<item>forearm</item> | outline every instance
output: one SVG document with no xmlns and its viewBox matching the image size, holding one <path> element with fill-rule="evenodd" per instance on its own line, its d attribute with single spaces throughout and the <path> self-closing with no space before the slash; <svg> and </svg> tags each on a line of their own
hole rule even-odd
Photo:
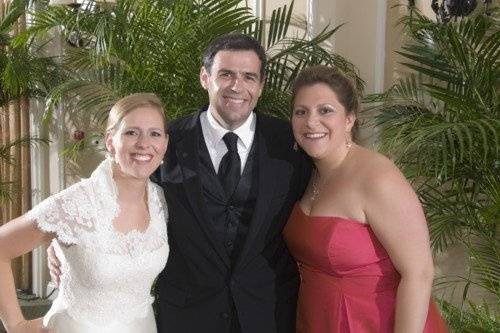
<svg viewBox="0 0 500 333">
<path fill-rule="evenodd" d="M 3 324 L 6 328 L 15 326 L 20 322 L 25 320 L 20 308 L 16 293 L 13 275 L 11 267 L 10 261 L 0 261 L 0 318 Z"/>
<path fill-rule="evenodd" d="M 409 276 L 402 276 L 397 292 L 396 303 L 395 326 L 394 333 L 422 333 L 425 325 L 430 299 L 432 283 L 432 273 L 424 276 L 416 274 Z"/>
</svg>

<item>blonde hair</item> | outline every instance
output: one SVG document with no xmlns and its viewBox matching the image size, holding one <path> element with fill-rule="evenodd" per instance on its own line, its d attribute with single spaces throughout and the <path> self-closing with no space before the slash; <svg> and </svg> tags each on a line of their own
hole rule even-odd
<svg viewBox="0 0 500 333">
<path fill-rule="evenodd" d="M 135 93 L 122 98 L 114 104 L 109 113 L 106 128 L 106 133 L 110 133 L 113 134 L 125 116 L 140 107 L 152 107 L 158 110 L 161 115 L 163 120 L 165 133 L 168 131 L 168 122 L 162 102 L 154 93 Z"/>
</svg>

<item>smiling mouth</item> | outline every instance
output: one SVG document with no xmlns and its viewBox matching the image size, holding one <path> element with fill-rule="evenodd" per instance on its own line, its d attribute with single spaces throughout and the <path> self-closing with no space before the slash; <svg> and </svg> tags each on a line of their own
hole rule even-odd
<svg viewBox="0 0 500 333">
<path fill-rule="evenodd" d="M 305 138 L 310 139 L 318 139 L 326 137 L 327 134 L 325 133 L 305 133 L 304 136 Z"/>
<path fill-rule="evenodd" d="M 132 154 L 132 159 L 136 160 L 137 161 L 144 162 L 148 162 L 152 160 L 153 159 L 153 155 L 149 154 Z"/>
<path fill-rule="evenodd" d="M 232 97 L 226 96 L 225 95 L 224 99 L 229 102 L 231 103 L 240 104 L 244 103 L 245 101 L 245 99 Z"/>
</svg>

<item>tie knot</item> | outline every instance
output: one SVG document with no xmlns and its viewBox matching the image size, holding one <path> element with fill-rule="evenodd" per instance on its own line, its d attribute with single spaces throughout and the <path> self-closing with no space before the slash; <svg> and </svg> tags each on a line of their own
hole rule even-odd
<svg viewBox="0 0 500 333">
<path fill-rule="evenodd" d="M 224 135 L 223 139 L 225 143 L 228 150 L 228 151 L 237 153 L 237 143 L 238 135 L 232 132 L 228 132 Z"/>
</svg>

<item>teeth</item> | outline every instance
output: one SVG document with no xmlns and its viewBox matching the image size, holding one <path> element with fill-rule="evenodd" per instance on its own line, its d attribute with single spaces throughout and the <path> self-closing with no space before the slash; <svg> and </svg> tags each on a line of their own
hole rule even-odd
<svg viewBox="0 0 500 333">
<path fill-rule="evenodd" d="M 133 158 L 140 161 L 149 161 L 153 158 L 152 157 L 151 155 L 137 154 L 133 154 Z"/>
<path fill-rule="evenodd" d="M 234 103 L 243 103 L 244 101 L 244 99 L 232 98 L 233 97 L 228 97 L 226 98 L 230 100 Z"/>
<path fill-rule="evenodd" d="M 306 139 L 307 138 L 311 138 L 313 139 L 325 137 L 327 135 L 324 133 L 309 133 L 305 134 Z"/>
</svg>

